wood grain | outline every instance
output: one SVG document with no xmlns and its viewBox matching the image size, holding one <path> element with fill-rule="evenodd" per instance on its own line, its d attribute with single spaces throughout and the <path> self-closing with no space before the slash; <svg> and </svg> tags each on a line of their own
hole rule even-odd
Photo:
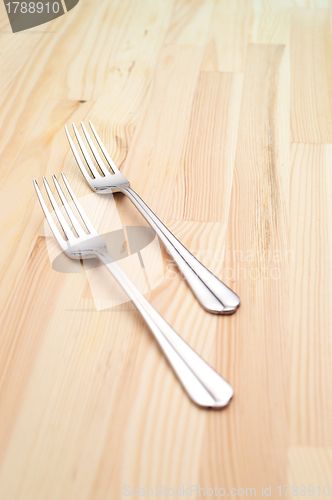
<svg viewBox="0 0 332 500">
<path fill-rule="evenodd" d="M 160 218 L 171 213 L 170 200 L 176 179 L 176 173 L 180 162 L 185 139 L 188 133 L 191 109 L 202 57 L 202 49 L 198 47 L 170 45 L 164 48 L 161 53 L 150 90 L 147 96 L 146 114 L 142 116 L 141 121 L 137 126 L 128 157 L 122 171 L 135 185 L 146 202 L 154 209 L 154 204 L 158 200 Z M 150 174 L 151 169 L 154 169 L 157 164 L 158 176 L 163 186 L 161 193 L 156 190 L 156 177 Z"/>
<path fill-rule="evenodd" d="M 332 49 L 330 15 L 330 9 L 318 9 L 313 11 L 306 9 L 298 9 L 293 12 L 291 47 L 291 73 L 292 77 L 291 92 L 291 113 L 292 141 L 297 142 L 320 143 L 332 143 L 332 121 L 331 117 L 332 103 L 332 91 L 330 85 L 332 74 Z"/>
<path fill-rule="evenodd" d="M 202 67 L 203 70 L 208 70 L 226 72 L 243 72 L 245 64 L 245 56 L 248 40 L 248 34 L 251 17 L 251 9 L 247 7 L 247 2 L 225 2 L 222 0 L 215 0 L 209 35 Z"/>
<path fill-rule="evenodd" d="M 331 400 L 328 396 L 331 392 L 331 361 L 332 351 L 330 315 L 331 301 L 331 257 L 328 249 L 331 243 L 331 215 L 327 209 L 331 195 L 332 183 L 331 168 L 332 150 L 330 145 L 297 144 L 292 146 L 291 212 L 294 230 L 291 235 L 290 246 L 294 251 L 291 266 L 291 288 L 293 300 L 290 316 L 292 333 L 291 412 L 290 426 L 292 443 L 301 445 L 322 446 L 332 446 L 332 439 L 330 421 L 332 409 Z M 309 294 L 303 294 L 303 289 L 308 290 Z M 310 206 L 307 200 L 311 200 Z"/>
<path fill-rule="evenodd" d="M 284 187 L 289 179 L 289 162 L 283 163 L 277 152 L 288 144 L 281 130 L 285 126 L 283 110 L 287 97 L 281 71 L 283 47 L 278 45 L 250 45 L 248 50 L 239 123 L 239 129 L 230 212 L 226 234 L 225 273 L 229 278 L 227 283 L 234 288 L 242 299 L 241 309 L 230 322 L 218 317 L 219 347 L 217 361 L 220 367 L 226 364 L 238 389 L 237 401 L 240 409 L 228 419 L 209 414 L 208 437 L 205 447 L 206 462 L 202 466 L 205 482 L 221 482 L 230 491 L 232 487 L 255 487 L 257 492 L 266 481 L 275 488 L 286 474 L 286 454 L 288 442 L 287 426 L 279 424 L 287 421 L 288 409 L 288 396 L 279 400 L 278 396 L 286 389 L 289 378 L 288 371 L 289 361 L 287 307 L 288 269 L 287 249 L 288 245 L 288 194 Z M 228 452 L 224 452 L 223 444 L 226 439 L 232 450 L 230 461 Z M 243 460 L 247 467 L 238 474 L 237 464 Z M 227 360 L 225 352 L 237 353 Z M 267 435 L 271 438 L 268 447 L 264 443 Z M 235 405 L 229 408 L 229 413 L 235 412 Z M 270 472 L 273 463 L 273 477 Z"/>
<path fill-rule="evenodd" d="M 209 33 L 214 4 L 213 0 L 180 0 L 175 2 L 172 16 L 169 28 L 165 40 L 165 44 L 196 45 L 203 45 L 206 43 Z"/>
<path fill-rule="evenodd" d="M 215 487 L 225 488 L 225 496 L 253 487 L 260 498 L 262 486 L 271 488 L 271 499 L 279 498 L 278 485 L 315 486 L 314 498 L 323 498 L 325 484 L 332 489 L 331 316 L 331 249 L 332 75 L 331 0 L 102 0 L 83 0 L 67 14 L 50 23 L 12 35 L 4 5 L 0 3 L 0 237 L 0 499 L 10 500 L 104 500 L 124 498 L 125 485 L 146 497 L 148 488 L 192 488 L 191 498 L 207 497 Z M 32 179 L 58 175 L 64 170 L 90 217 L 102 233 L 124 228 L 123 253 L 130 256 L 122 262 L 132 279 L 141 276 L 150 302 L 185 339 L 234 386 L 235 396 L 224 411 L 201 410 L 190 402 L 131 302 L 111 306 L 108 288 L 94 289 L 91 271 L 84 265 L 58 272 L 51 267 L 57 251 L 33 190 Z M 149 263 L 160 258 L 158 281 L 148 269 L 129 265 L 140 261 L 128 242 L 128 228 L 148 225 L 124 195 L 101 197 L 91 192 L 80 175 L 62 127 L 91 118 L 112 156 L 135 189 L 170 229 L 203 263 L 241 296 L 241 307 L 234 316 L 218 317 L 203 311 L 163 247 L 144 248 Z"/>
<path fill-rule="evenodd" d="M 177 177 L 176 190 L 174 197 L 174 218 L 189 220 L 221 222 L 227 221 L 234 166 L 238 125 L 239 112 L 243 75 L 239 74 L 211 72 L 201 72 L 193 107 L 188 138 L 188 142 L 184 150 L 182 164 Z M 209 95 L 209 102 L 205 97 Z"/>
</svg>

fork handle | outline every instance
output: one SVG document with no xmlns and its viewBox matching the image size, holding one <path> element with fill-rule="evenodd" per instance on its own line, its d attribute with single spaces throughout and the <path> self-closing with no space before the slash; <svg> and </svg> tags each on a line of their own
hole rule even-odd
<svg viewBox="0 0 332 500">
<path fill-rule="evenodd" d="M 230 289 L 223 283 L 200 262 L 190 253 L 160 220 L 132 188 L 126 186 L 122 191 L 132 202 L 155 231 L 176 263 L 199 302 L 208 312 L 219 314 L 230 314 L 234 313 L 240 304 L 240 298 Z"/>
<path fill-rule="evenodd" d="M 225 380 L 207 363 L 183 340 L 154 308 L 147 300 L 118 265 L 106 251 L 100 250 L 96 255 L 111 273 L 132 301 L 142 316 L 154 335 L 170 364 L 173 368 L 184 388 L 193 401 L 200 406 L 220 408 L 228 404 L 233 394 L 233 390 L 230 384 Z"/>
</svg>

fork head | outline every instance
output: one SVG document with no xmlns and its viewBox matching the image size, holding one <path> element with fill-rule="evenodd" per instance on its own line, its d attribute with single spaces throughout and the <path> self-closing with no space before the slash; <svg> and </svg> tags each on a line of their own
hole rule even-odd
<svg viewBox="0 0 332 500">
<path fill-rule="evenodd" d="M 89 153 L 81 136 L 73 122 L 73 127 L 76 138 L 88 168 L 86 168 L 70 135 L 66 125 L 65 129 L 69 143 L 75 158 L 82 173 L 89 185 L 91 189 L 100 193 L 105 193 L 122 192 L 125 188 L 130 186 L 129 182 L 122 174 L 116 166 L 103 143 L 97 133 L 90 119 L 89 124 L 96 141 L 104 157 L 112 171 L 109 170 L 102 159 L 90 135 L 83 122 L 81 124 L 84 135 L 97 164 L 100 170 L 97 169 Z"/>
<path fill-rule="evenodd" d="M 86 227 L 88 235 L 84 230 L 81 224 L 75 215 L 59 183 L 54 175 L 52 176 L 55 186 L 57 192 L 64 208 L 72 225 L 72 229 L 63 214 L 55 198 L 45 177 L 43 177 L 44 185 L 54 211 L 60 225 L 64 233 L 65 238 L 61 234 L 48 209 L 36 180 L 33 181 L 36 192 L 45 216 L 54 235 L 62 249 L 68 256 L 74 259 L 87 258 L 93 258 L 100 252 L 106 249 L 106 244 L 96 231 L 83 210 L 68 181 L 62 172 L 62 178 L 72 200 Z"/>
</svg>

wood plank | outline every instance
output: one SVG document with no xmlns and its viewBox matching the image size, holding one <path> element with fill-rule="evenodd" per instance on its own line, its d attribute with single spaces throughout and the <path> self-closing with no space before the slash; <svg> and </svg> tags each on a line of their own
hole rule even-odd
<svg viewBox="0 0 332 500">
<path fill-rule="evenodd" d="M 271 8 L 271 3 L 263 0 L 255 0 L 253 3 L 254 12 L 252 16 L 252 20 L 248 39 L 250 43 L 269 44 L 290 44 L 291 27 L 293 2 L 288 0 L 274 2 L 273 8 Z"/>
<path fill-rule="evenodd" d="M 245 62 L 245 58 L 248 40 L 248 34 L 251 18 L 251 5 L 247 6 L 245 2 L 240 2 L 228 3 L 221 0 L 216 0 L 212 15 L 210 34 L 206 48 L 202 68 L 203 71 L 240 72 L 244 72 Z"/>
<path fill-rule="evenodd" d="M 218 328 L 217 367 L 226 364 L 230 379 L 236 389 L 233 404 L 228 407 L 229 416 L 214 412 L 208 415 L 203 454 L 206 458 L 201 469 L 201 481 L 207 484 L 222 484 L 229 492 L 232 487 L 255 487 L 259 492 L 262 484 L 281 484 L 286 473 L 286 452 L 288 441 L 287 428 L 283 425 L 288 413 L 288 398 L 284 397 L 289 378 L 288 373 L 289 360 L 288 347 L 287 296 L 288 264 L 287 260 L 289 204 L 287 188 L 289 177 L 289 161 L 287 157 L 287 145 L 289 141 L 289 132 L 285 131 L 285 117 L 289 103 L 286 84 L 282 76 L 288 72 L 287 61 L 282 46 L 264 45 L 249 45 L 243 85 L 243 98 L 240 113 L 240 120 L 229 221 L 226 236 L 226 248 L 224 266 L 226 281 L 241 297 L 240 310 L 231 318 L 218 318 Z M 240 463 L 246 464 L 238 474 Z M 278 154 L 282 150 L 286 156 Z M 273 462 L 273 475 L 270 469 Z"/>
<path fill-rule="evenodd" d="M 169 28 L 165 40 L 165 44 L 195 45 L 203 45 L 206 43 L 209 31 L 214 4 L 214 0 L 180 0 L 174 3 L 174 8 Z"/>
<path fill-rule="evenodd" d="M 195 221 L 226 222 L 228 218 L 229 205 L 233 175 L 238 127 L 238 122 L 241 99 L 243 75 L 239 74 L 208 72 L 201 72 L 196 92 L 188 137 L 178 175 L 173 205 L 174 218 Z"/>
<path fill-rule="evenodd" d="M 56 92 L 62 98 L 66 97 L 72 100 L 96 100 L 102 96 L 110 101 L 106 104 L 112 112 L 120 96 L 123 100 L 123 88 L 135 86 L 137 92 L 143 85 L 152 65 L 154 66 L 168 28 L 173 7 L 173 1 L 163 2 L 156 2 L 152 0 L 144 0 L 140 3 L 116 0 L 115 2 L 104 2 L 96 9 L 92 1 L 94 12 L 89 21 L 87 36 L 80 38 L 76 35 L 73 41 L 75 45 L 75 54 L 66 71 L 65 76 Z"/>
<path fill-rule="evenodd" d="M 332 39 L 329 9 L 295 9 L 293 13 L 293 19 L 291 43 L 291 75 L 292 79 L 291 90 L 291 121 L 292 141 L 296 142 L 319 143 L 332 143 L 332 92 L 330 83 L 332 76 Z"/>
<path fill-rule="evenodd" d="M 332 418 L 332 404 L 330 396 L 332 388 L 331 362 L 332 358 L 331 323 L 331 260 L 330 247 L 332 239 L 331 226 L 331 215 L 327 209 L 332 192 L 332 180 L 331 171 L 332 149 L 331 145 L 310 145 L 299 144 L 292 146 L 291 218 L 290 227 L 290 246 L 293 250 L 293 260 L 291 264 L 291 295 L 290 316 L 292 336 L 290 415 L 290 426 L 291 442 L 295 445 L 332 446 L 332 435 L 330 423 Z"/>
<path fill-rule="evenodd" d="M 72 277 L 65 274 L 55 273 L 51 268 L 46 249 L 45 238 L 41 237 L 37 241 L 21 277 L 21 283 L 25 283 L 25 287 L 18 285 L 1 319 L 1 364 L 2 368 L 1 379 L 1 443 L 0 447 L 2 460 L 10 437 L 23 402 L 26 388 L 28 384 L 44 339 L 44 330 L 52 320 L 53 308 L 50 307 L 50 303 L 57 304 L 62 294 L 64 283 L 70 281 Z M 38 312 L 34 307 L 37 297 L 43 297 L 47 306 L 41 304 Z M 49 287 L 50 278 L 54 281 Z M 43 328 L 38 327 L 42 322 Z"/>
</svg>

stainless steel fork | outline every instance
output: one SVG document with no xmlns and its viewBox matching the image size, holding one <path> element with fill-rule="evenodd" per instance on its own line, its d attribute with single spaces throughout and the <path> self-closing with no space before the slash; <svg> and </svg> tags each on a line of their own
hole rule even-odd
<svg viewBox="0 0 332 500">
<path fill-rule="evenodd" d="M 74 132 L 83 155 L 93 177 L 88 173 L 74 144 L 67 127 L 65 128 L 68 140 L 81 172 L 92 190 L 102 194 L 121 192 L 126 195 L 141 213 L 157 234 L 174 260 L 198 300 L 208 312 L 220 314 L 233 314 L 240 305 L 240 298 L 204 266 L 189 252 L 159 219 L 131 187 L 129 182 L 122 174 L 114 163 L 91 122 L 89 121 L 92 132 L 112 172 L 112 174 L 103 161 L 83 122 L 81 124 L 87 142 L 100 169 L 101 174 L 94 164 L 74 123 Z"/>
<path fill-rule="evenodd" d="M 62 178 L 73 201 L 89 233 L 87 234 L 74 214 L 62 189 L 54 174 L 53 177 L 54 184 L 69 219 L 77 235 L 76 237 L 61 211 L 45 177 L 43 178 L 46 191 L 58 220 L 64 232 L 65 238 L 61 234 L 46 205 L 36 180 L 33 181 L 41 205 L 47 220 L 54 235 L 62 249 L 68 256 L 74 259 L 97 257 L 107 268 L 118 282 L 139 311 L 155 337 L 169 362 L 173 368 L 184 388 L 195 403 L 201 406 L 219 408 L 228 404 L 233 394 L 233 388 L 185 342 L 160 315 L 146 299 L 107 252 L 106 244 L 96 231 L 83 210 L 63 172 Z"/>
</svg>

